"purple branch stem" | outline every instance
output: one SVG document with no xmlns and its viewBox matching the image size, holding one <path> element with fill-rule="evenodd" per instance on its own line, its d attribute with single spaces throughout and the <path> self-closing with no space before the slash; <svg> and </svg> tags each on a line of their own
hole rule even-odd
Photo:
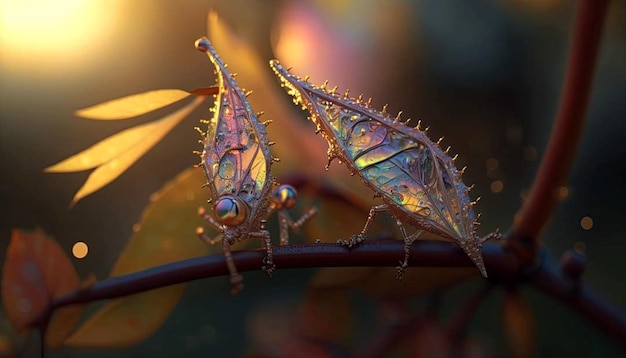
<svg viewBox="0 0 626 358">
<path fill-rule="evenodd" d="M 521 262 L 516 255 L 499 243 L 486 243 L 483 248 L 484 259 L 487 269 L 491 274 L 489 279 L 496 283 L 512 283 L 518 281 L 528 281 L 538 289 L 569 306 L 622 344 L 626 346 L 626 313 L 616 306 L 610 303 L 586 284 L 568 278 L 546 253 L 542 259 L 542 264 L 530 271 Z M 55 300 L 51 306 L 51 310 L 68 305 L 120 297 L 167 286 L 204 278 L 229 275 L 223 254 L 215 254 L 171 263 L 124 275 L 110 278 L 100 281 L 87 288 L 78 290 Z M 395 267 L 403 254 L 403 242 L 395 240 L 370 240 L 350 250 L 336 244 L 316 244 L 279 246 L 274 249 L 274 261 L 279 270 L 293 268 L 381 266 Z M 452 243 L 435 241 L 419 241 L 413 244 L 409 266 L 448 267 L 473 267 L 472 263 L 458 246 Z M 233 257 L 240 272 L 259 270 L 263 264 L 264 250 L 243 250 L 233 252 Z"/>
<path fill-rule="evenodd" d="M 564 86 L 557 114 L 550 139 L 538 173 L 527 200 L 517 215 L 510 234 L 512 244 L 519 243 L 531 251 L 529 257 L 534 258 L 539 246 L 539 234 L 558 204 L 558 188 L 566 183 L 584 127 L 591 89 L 595 64 L 601 40 L 601 36 L 608 0 L 581 0 L 578 6 Z"/>
</svg>

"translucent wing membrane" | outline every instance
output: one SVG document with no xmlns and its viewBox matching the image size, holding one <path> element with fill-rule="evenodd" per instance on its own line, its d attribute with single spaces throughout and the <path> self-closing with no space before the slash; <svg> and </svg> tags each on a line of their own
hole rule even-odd
<svg viewBox="0 0 626 358">
<path fill-rule="evenodd" d="M 207 222 L 219 230 L 220 234 L 215 238 L 208 237 L 201 228 L 197 231 L 200 238 L 211 244 L 222 241 L 224 253 L 231 278 L 232 292 L 236 292 L 242 288 L 242 279 L 237 270 L 229 247 L 236 242 L 252 238 L 263 240 L 267 255 L 262 268 L 270 275 L 274 269 L 270 234 L 264 227 L 265 218 L 273 211 L 278 211 L 281 244 L 288 244 L 288 227 L 296 229 L 316 214 L 314 207 L 294 222 L 286 211 L 296 204 L 296 192 L 293 187 L 286 185 L 278 186 L 273 179 L 270 169 L 273 159 L 270 153 L 265 124 L 261 123 L 246 98 L 247 94 L 241 90 L 207 38 L 202 38 L 196 41 L 196 49 L 205 52 L 215 67 L 219 91 L 215 96 L 212 119 L 203 122 L 208 125 L 206 134 L 199 130 L 204 135 L 201 167 L 203 167 L 208 180 L 207 184 L 213 205 L 213 215 L 208 214 L 202 207 L 199 213 Z"/>
<path fill-rule="evenodd" d="M 336 94 L 334 90 L 328 90 L 323 86 L 319 87 L 291 74 L 274 59 L 270 65 L 296 103 L 311 113 L 310 119 L 316 124 L 318 130 L 329 144 L 329 163 L 334 157 L 344 162 L 353 173 L 359 175 L 368 186 L 384 199 L 389 211 L 399 220 L 453 241 L 463 248 L 474 261 L 481 271 L 486 275 L 480 252 L 481 240 L 475 234 L 476 219 L 468 193 L 468 189 L 461 181 L 461 172 L 457 170 L 452 159 L 434 143 L 418 127 L 412 128 L 381 111 L 371 108 L 368 102 Z"/>
<path fill-rule="evenodd" d="M 242 92 L 214 49 L 208 44 L 206 52 L 216 69 L 218 83 L 220 91 L 216 96 L 215 104 L 212 110 L 214 115 L 208 122 L 208 126 L 202 159 L 206 174 L 209 181 L 209 188 L 212 199 L 216 200 L 223 195 L 233 195 L 239 197 L 249 205 L 252 220 L 264 217 L 267 205 L 259 205 L 271 188 L 272 182 L 270 175 L 271 157 L 265 127 L 259 121 L 247 100 L 246 95 Z"/>
</svg>

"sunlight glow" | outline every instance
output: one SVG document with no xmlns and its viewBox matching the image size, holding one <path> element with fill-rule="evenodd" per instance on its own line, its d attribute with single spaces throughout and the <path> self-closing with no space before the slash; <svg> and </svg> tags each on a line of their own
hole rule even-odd
<svg viewBox="0 0 626 358">
<path fill-rule="evenodd" d="M 118 1 L 46 0 L 0 0 L 0 51 L 2 55 L 2 62 L 8 63 L 12 67 L 19 67 L 24 68 L 36 63 L 52 64 L 60 62 L 65 64 L 82 60 L 81 55 L 91 47 L 95 48 L 103 39 L 116 23 L 114 17 L 117 12 Z"/>
</svg>

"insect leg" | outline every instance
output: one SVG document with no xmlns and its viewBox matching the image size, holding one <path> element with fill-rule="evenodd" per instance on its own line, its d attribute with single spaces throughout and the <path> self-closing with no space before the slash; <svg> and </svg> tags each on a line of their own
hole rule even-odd
<svg viewBox="0 0 626 358">
<path fill-rule="evenodd" d="M 348 240 L 338 240 L 337 243 L 343 246 L 347 246 L 350 248 L 357 245 L 365 240 L 365 236 L 367 232 L 372 224 L 377 213 L 385 211 L 389 211 L 387 205 L 383 204 L 382 205 L 378 205 L 371 208 L 365 225 L 359 234 L 353 236 Z"/>
<path fill-rule="evenodd" d="M 278 211 L 279 220 L 280 228 L 280 245 L 288 245 L 288 228 L 290 227 L 294 230 L 298 230 L 302 225 L 312 218 L 317 214 L 317 208 L 313 207 L 299 218 L 297 221 L 292 221 L 291 217 L 286 209 L 282 209 Z"/>
<path fill-rule="evenodd" d="M 287 245 L 289 241 L 289 234 L 288 230 L 291 222 L 291 218 L 289 216 L 288 212 L 285 210 L 279 210 L 278 213 L 280 233 L 280 245 Z"/>
<path fill-rule="evenodd" d="M 296 221 L 295 222 L 291 221 L 290 220 L 290 225 L 294 230 L 297 229 L 309 220 L 313 218 L 317 213 L 318 212 L 316 207 L 312 207 Z"/>
<path fill-rule="evenodd" d="M 214 218 L 214 217 L 207 213 L 205 207 L 200 207 L 198 210 L 198 215 L 208 223 L 217 229 L 222 231 L 222 226 Z M 223 235 L 220 233 L 217 237 L 213 238 L 208 237 L 202 227 L 196 228 L 196 233 L 200 239 L 206 242 L 211 245 L 213 245 L 223 239 Z"/>
<path fill-rule="evenodd" d="M 403 278 L 404 271 L 407 266 L 408 268 L 408 261 L 410 254 L 410 250 L 413 243 L 423 232 L 423 230 L 419 230 L 409 236 L 406 231 L 404 225 L 397 219 L 396 223 L 400 231 L 403 238 L 404 244 L 404 260 L 400 262 L 400 266 L 396 266 L 397 274 L 396 278 L 400 280 Z"/>
<path fill-rule="evenodd" d="M 479 241 L 481 244 L 488 240 L 493 239 L 500 240 L 504 237 L 503 236 L 499 231 L 499 229 L 498 228 L 495 232 L 488 234 L 485 236 L 479 239 Z"/>
<path fill-rule="evenodd" d="M 271 241 L 270 234 L 267 230 L 263 230 L 258 232 L 253 232 L 249 234 L 249 238 L 258 238 L 263 240 L 266 250 L 266 256 L 263 261 L 264 265 L 262 266 L 262 270 L 264 271 L 271 277 L 273 272 L 275 268 L 273 261 L 273 254 Z"/>
<path fill-rule="evenodd" d="M 223 250 L 226 262 L 230 275 L 231 289 L 231 293 L 235 294 L 240 291 L 243 287 L 243 277 L 239 274 L 234 262 L 230 249 L 230 244 L 227 240 L 223 240 Z"/>
</svg>

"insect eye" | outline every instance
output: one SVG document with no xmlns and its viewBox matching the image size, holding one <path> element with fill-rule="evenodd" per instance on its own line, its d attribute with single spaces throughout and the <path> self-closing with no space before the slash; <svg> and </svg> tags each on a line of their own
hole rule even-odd
<svg viewBox="0 0 626 358">
<path fill-rule="evenodd" d="M 214 212 L 217 220 L 221 223 L 228 226 L 235 226 L 240 224 L 245 220 L 247 216 L 247 212 L 245 204 L 239 199 L 235 197 L 231 196 L 224 196 L 217 201 L 214 207 Z"/>
<path fill-rule="evenodd" d="M 280 209 L 287 209 L 291 208 L 296 205 L 297 199 L 297 193 L 295 188 L 289 185 L 280 185 L 274 192 L 271 197 L 271 201 L 275 208 Z"/>
</svg>

